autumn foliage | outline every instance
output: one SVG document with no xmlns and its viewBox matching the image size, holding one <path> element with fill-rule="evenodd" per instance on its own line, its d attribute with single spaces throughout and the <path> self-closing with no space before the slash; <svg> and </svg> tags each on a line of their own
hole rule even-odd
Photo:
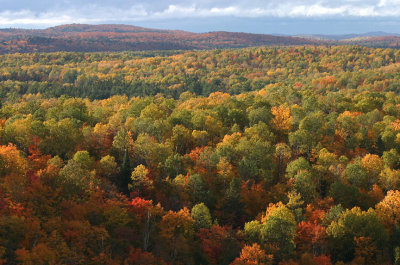
<svg viewBox="0 0 400 265">
<path fill-rule="evenodd" d="M 46 53 L 1 55 L 0 64 L 0 264 L 232 264 L 236 265 L 287 264 L 400 264 L 400 139 L 399 50 L 352 47 L 301 46 L 229 50 L 145 53 Z"/>
</svg>

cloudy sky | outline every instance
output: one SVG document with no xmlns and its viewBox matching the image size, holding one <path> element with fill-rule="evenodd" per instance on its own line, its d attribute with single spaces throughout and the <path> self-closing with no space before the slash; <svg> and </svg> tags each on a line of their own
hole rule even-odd
<svg viewBox="0 0 400 265">
<path fill-rule="evenodd" d="M 0 0 L 0 27 L 44 28 L 56 25 L 74 23 L 100 24 L 105 23 L 119 23 L 158 28 L 187 30 L 197 32 L 203 32 L 221 30 L 263 33 L 300 34 L 318 33 L 329 34 L 358 33 L 376 31 L 383 31 L 395 33 L 400 33 L 400 0 L 146 0 Z"/>
</svg>

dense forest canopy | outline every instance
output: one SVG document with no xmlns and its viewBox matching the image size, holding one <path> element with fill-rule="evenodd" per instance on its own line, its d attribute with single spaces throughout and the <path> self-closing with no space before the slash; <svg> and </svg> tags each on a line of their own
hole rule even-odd
<svg viewBox="0 0 400 265">
<path fill-rule="evenodd" d="M 0 56 L 0 95 L 2 99 L 0 111 L 0 264 L 287 264 L 400 264 L 400 94 L 400 50 L 376 49 L 353 46 L 329 47 L 300 46 L 281 48 L 252 48 L 233 50 L 190 51 L 186 52 L 9 54 Z"/>
<path fill-rule="evenodd" d="M 80 52 L 136 51 L 159 50 L 174 50 L 179 49 L 184 50 L 205 49 L 228 48 L 239 48 L 257 46 L 284 45 L 296 45 L 317 44 L 326 43 L 317 40 L 287 36 L 278 36 L 274 35 L 219 31 L 215 32 L 199 33 L 177 30 L 166 30 L 145 28 L 128 25 L 118 25 L 108 24 L 98 25 L 76 24 L 68 24 L 44 29 L 0 29 L 0 54 L 20 52 L 22 53 L 37 52 L 55 52 L 59 51 Z"/>
<path fill-rule="evenodd" d="M 151 96 L 160 93 L 167 97 L 179 98 L 180 93 L 187 91 L 205 96 L 218 91 L 228 93 L 232 95 L 250 91 L 258 91 L 270 85 L 298 91 L 310 89 L 328 91 L 351 91 L 352 89 L 373 91 L 385 89 L 387 91 L 396 89 L 398 80 L 397 63 L 400 59 L 400 50 L 376 49 L 352 46 L 325 47 L 321 46 L 307 46 L 303 47 L 277 48 L 252 48 L 240 50 L 217 50 L 193 52 L 174 51 L 154 52 L 96 53 L 44 53 L 0 55 L 0 96 L 10 98 L 25 94 L 40 94 L 46 97 L 57 97 L 63 95 L 93 99 L 106 99 L 113 95 L 142 96 Z"/>
<path fill-rule="evenodd" d="M 399 35 L 382 32 L 373 32 L 362 34 L 328 35 L 298 35 L 294 36 L 284 35 L 257 34 L 238 32 L 217 31 L 202 33 L 196 33 L 179 30 L 166 30 L 138 27 L 129 25 L 109 24 L 92 25 L 88 24 L 67 24 L 43 29 L 28 29 L 8 28 L 0 29 L 0 54 L 15 53 L 54 52 L 97 52 L 140 51 L 169 50 L 187 50 L 220 49 L 253 47 L 268 46 L 309 45 L 359 45 L 378 48 L 399 48 L 400 39 Z"/>
</svg>

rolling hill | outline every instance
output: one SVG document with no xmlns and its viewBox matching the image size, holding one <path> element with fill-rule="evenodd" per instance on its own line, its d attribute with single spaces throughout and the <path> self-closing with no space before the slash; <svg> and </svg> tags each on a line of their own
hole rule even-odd
<svg viewBox="0 0 400 265">
<path fill-rule="evenodd" d="M 298 35 L 294 35 L 294 37 L 306 38 L 307 39 L 321 40 L 342 41 L 346 41 L 360 39 L 367 39 L 381 37 L 385 37 L 400 36 L 399 34 L 390 33 L 379 31 L 375 32 L 370 32 L 359 34 L 354 34 L 356 33 L 350 34 L 318 34 Z"/>
<path fill-rule="evenodd" d="M 353 45 L 354 44 L 379 48 L 399 48 L 400 46 L 400 36 L 394 35 L 390 35 L 392 36 L 380 36 L 362 37 L 358 37 L 341 41 L 341 42 L 345 44 L 349 44 Z"/>
<path fill-rule="evenodd" d="M 42 29 L 18 29 L 14 28 L 0 29 L 0 54 L 10 53 L 55 52 L 61 51 L 74 52 L 99 52 L 169 50 L 193 50 L 227 48 L 238 48 L 260 46 L 316 45 L 356 45 L 385 48 L 399 48 L 400 35 L 383 32 L 373 32 L 361 34 L 331 35 L 297 35 L 293 36 L 258 34 L 220 31 L 215 32 L 199 33 L 177 30 L 166 30 L 146 28 L 128 25 L 114 24 L 91 25 L 85 24 L 70 24 Z"/>
<path fill-rule="evenodd" d="M 114 51 L 124 51 L 129 50 L 133 51 L 146 50 L 175 50 L 180 49 L 184 50 L 201 49 L 228 48 L 235 48 L 255 46 L 288 45 L 296 45 L 319 44 L 321 41 L 296 37 L 258 34 L 225 32 L 194 33 L 185 31 L 152 29 L 126 25 L 115 25 L 111 24 L 99 25 L 71 24 L 53 27 L 41 30 L 11 29 L 0 29 L 0 53 L 31 52 L 49 52 L 64 51 L 87 52 Z"/>
<path fill-rule="evenodd" d="M 371 32 L 359 34 L 353 34 L 331 35 L 324 34 L 302 35 L 295 35 L 295 37 L 303 38 L 313 40 L 320 41 L 334 45 L 356 45 L 373 47 L 378 48 L 400 48 L 400 34 L 383 32 L 379 31 L 377 32 Z"/>
</svg>

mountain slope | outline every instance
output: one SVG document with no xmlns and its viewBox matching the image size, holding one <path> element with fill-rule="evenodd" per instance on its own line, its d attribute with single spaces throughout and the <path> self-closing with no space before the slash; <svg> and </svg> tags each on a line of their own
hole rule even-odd
<svg viewBox="0 0 400 265">
<path fill-rule="evenodd" d="M 299 35 L 295 35 L 295 37 L 305 38 L 307 39 L 322 40 L 341 41 L 345 41 L 355 39 L 362 39 L 369 38 L 384 37 L 399 36 L 398 34 L 390 33 L 379 31 L 375 32 L 370 32 L 359 34 L 343 34 L 337 35 L 319 34 Z"/>
<path fill-rule="evenodd" d="M 200 49 L 229 48 L 234 48 L 254 46 L 289 45 L 319 44 L 320 41 L 295 37 L 277 36 L 260 34 L 221 32 L 197 33 L 173 30 L 159 30 L 126 25 L 114 25 L 112 24 L 100 25 L 72 24 L 58 26 L 41 30 L 7 29 L 0 29 L 0 53 L 27 52 L 44 52 L 67 51 L 92 52 L 97 51 L 151 50 Z"/>
<path fill-rule="evenodd" d="M 344 40 L 340 42 L 345 44 L 349 44 L 353 45 L 355 44 L 365 46 L 375 47 L 384 48 L 399 48 L 400 46 L 400 36 L 380 36 L 376 37 L 362 37 Z"/>
</svg>

